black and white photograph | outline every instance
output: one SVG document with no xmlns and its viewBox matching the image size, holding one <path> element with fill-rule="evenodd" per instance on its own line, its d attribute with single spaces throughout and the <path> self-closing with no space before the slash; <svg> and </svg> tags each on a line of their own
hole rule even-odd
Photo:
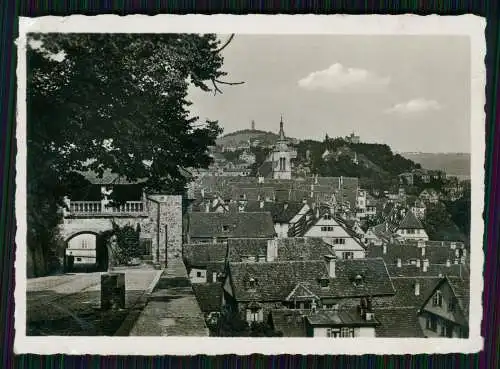
<svg viewBox="0 0 500 369">
<path fill-rule="evenodd" d="M 484 172 L 484 23 L 479 17 L 359 16 L 342 17 L 248 16 L 82 17 L 21 18 L 19 41 L 16 207 L 16 351 L 37 353 L 168 354 L 275 352 L 298 353 L 390 353 L 477 352 L 481 347 Z"/>
</svg>

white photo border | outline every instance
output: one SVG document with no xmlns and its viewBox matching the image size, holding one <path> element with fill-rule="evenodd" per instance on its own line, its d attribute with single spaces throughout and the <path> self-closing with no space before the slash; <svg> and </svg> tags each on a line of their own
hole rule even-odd
<svg viewBox="0 0 500 369">
<path fill-rule="evenodd" d="M 18 58 L 17 127 L 16 188 L 15 199 L 17 227 L 16 240 L 15 332 L 14 353 L 57 354 L 81 355 L 86 354 L 111 355 L 188 355 L 205 354 L 210 355 L 233 354 L 246 355 L 255 353 L 268 354 L 339 354 L 358 355 L 371 354 L 476 353 L 484 348 L 480 330 L 483 313 L 482 304 L 484 256 L 483 251 L 484 217 L 485 100 L 486 69 L 485 65 L 486 45 L 484 33 L 486 22 L 484 18 L 472 15 L 450 16 L 382 15 L 222 15 L 134 15 L 122 17 L 114 15 L 87 16 L 77 15 L 62 17 L 19 18 Z M 27 233 L 26 206 L 26 71 L 26 34 L 31 33 L 152 33 L 283 34 L 391 35 L 462 35 L 470 37 L 471 87 L 471 230 L 471 253 L 470 334 L 468 339 L 431 338 L 367 338 L 337 339 L 333 345 L 331 338 L 256 338 L 178 337 L 64 337 L 56 336 L 40 337 L 26 336 L 26 237 Z"/>
</svg>

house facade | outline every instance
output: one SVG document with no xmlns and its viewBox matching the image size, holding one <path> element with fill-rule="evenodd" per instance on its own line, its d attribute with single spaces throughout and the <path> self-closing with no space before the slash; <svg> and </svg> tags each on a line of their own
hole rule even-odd
<svg viewBox="0 0 500 369">
<path fill-rule="evenodd" d="M 468 324 L 469 320 L 469 280 L 455 278 L 443 277 L 437 284 L 429 296 L 424 302 L 420 310 L 419 320 L 423 331 L 426 337 L 468 338 L 469 332 Z"/>
<path fill-rule="evenodd" d="M 332 246 L 336 256 L 343 259 L 364 258 L 365 256 L 365 249 L 354 233 L 347 228 L 340 220 L 333 216 L 331 211 L 327 211 L 322 215 L 321 215 L 304 234 L 305 237 L 321 237 L 326 242 Z"/>
</svg>

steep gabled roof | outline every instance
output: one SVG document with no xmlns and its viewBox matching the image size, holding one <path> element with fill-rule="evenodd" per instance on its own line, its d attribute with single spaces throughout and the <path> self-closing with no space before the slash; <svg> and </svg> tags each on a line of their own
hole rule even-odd
<svg viewBox="0 0 500 369">
<path fill-rule="evenodd" d="M 398 228 L 401 229 L 425 229 L 420 221 L 412 211 L 407 211 L 406 214 L 402 220 L 399 224 Z"/>
<path fill-rule="evenodd" d="M 445 276 L 438 281 L 435 285 L 433 289 L 428 293 L 422 304 L 421 308 L 423 309 L 427 303 L 432 297 L 438 289 L 445 284 L 448 284 L 463 314 L 462 318 L 463 317 L 468 324 L 469 318 L 470 292 L 470 278 L 456 278 Z"/>
<path fill-rule="evenodd" d="M 470 291 L 470 280 L 467 278 L 452 278 L 446 277 L 447 280 L 450 286 L 461 309 L 464 314 L 467 321 L 469 320 Z"/>
</svg>

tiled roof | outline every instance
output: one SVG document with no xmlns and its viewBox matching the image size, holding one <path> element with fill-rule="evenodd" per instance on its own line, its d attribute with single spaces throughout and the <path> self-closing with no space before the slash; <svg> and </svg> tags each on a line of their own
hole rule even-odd
<svg viewBox="0 0 500 369">
<path fill-rule="evenodd" d="M 307 286 L 310 291 L 321 297 L 344 298 L 350 297 L 390 295 L 394 293 L 383 259 L 353 259 L 349 260 L 336 260 L 336 277 L 329 280 L 329 285 L 326 289 L 320 286 L 319 280 L 328 276 L 328 271 L 324 261 L 299 261 L 252 263 L 230 263 L 229 267 L 234 289 L 235 298 L 240 301 L 256 300 L 261 301 L 284 301 L 299 282 Z M 257 281 L 255 290 L 248 289 L 248 282 L 251 277 Z M 358 275 L 362 276 L 364 282 L 359 286 L 355 286 L 353 282 Z"/>
<path fill-rule="evenodd" d="M 423 338 L 424 335 L 419 323 L 418 314 L 418 308 L 412 307 L 401 308 L 393 307 L 395 308 L 388 307 L 390 308 L 378 309 L 374 309 L 374 316 L 381 324 L 375 328 L 376 336 L 379 337 L 402 337 Z"/>
<path fill-rule="evenodd" d="M 425 255 L 422 255 L 422 247 L 418 247 L 416 242 L 407 242 L 393 242 L 385 244 L 386 250 L 386 254 L 383 254 L 384 246 L 372 245 L 367 250 L 367 255 L 370 257 L 382 257 L 387 264 L 396 264 L 399 257 L 404 265 L 410 260 L 421 259 L 428 259 L 430 264 L 446 264 L 448 259 L 452 264 L 456 258 L 455 251 L 448 246 L 442 246 L 441 242 L 425 242 Z M 458 244 L 456 248 L 461 248 Z"/>
<path fill-rule="evenodd" d="M 189 214 L 188 221 L 188 232 L 190 237 L 195 238 L 210 238 L 214 237 L 233 238 L 243 238 L 247 237 L 260 238 L 270 238 L 274 237 L 275 233 L 274 225 L 272 219 L 271 214 L 267 212 L 252 212 L 222 213 L 212 213 L 194 212 Z"/>
<path fill-rule="evenodd" d="M 245 261 L 246 257 L 253 256 L 258 260 L 259 255 L 267 255 L 267 239 L 257 238 L 229 238 L 228 241 L 228 260 L 232 262 L 240 262 Z"/>
<path fill-rule="evenodd" d="M 424 272 L 422 266 L 420 268 L 414 265 L 403 265 L 400 267 L 394 264 L 387 264 L 387 269 L 391 277 L 437 277 L 440 275 L 444 276 L 463 277 L 468 275 L 468 272 L 465 267 L 461 264 L 451 264 L 449 268 L 443 264 L 430 264 L 426 272 Z"/>
<path fill-rule="evenodd" d="M 202 312 L 206 313 L 213 312 L 218 312 L 221 310 L 222 298 L 222 287 L 221 283 L 200 283 L 192 284 L 192 287 L 197 300 Z"/>
<path fill-rule="evenodd" d="M 436 277 L 413 278 L 398 277 L 394 278 L 390 278 L 395 289 L 395 294 L 392 296 L 378 298 L 373 300 L 373 304 L 374 308 L 405 308 L 412 307 L 417 309 L 421 307 L 427 296 L 432 291 L 436 284 L 442 278 Z M 418 283 L 419 287 L 419 294 L 415 295 L 416 284 Z"/>
<path fill-rule="evenodd" d="M 470 292 L 470 278 L 447 278 L 448 282 L 450 285 L 454 293 L 460 307 L 464 313 L 468 322 L 469 318 Z"/>
<path fill-rule="evenodd" d="M 405 216 L 401 222 L 400 221 L 398 229 L 422 229 L 424 228 L 421 222 L 420 221 L 413 212 L 409 211 L 407 211 Z"/>
<path fill-rule="evenodd" d="M 185 262 L 188 267 L 205 267 L 208 263 L 213 262 L 224 262 L 226 258 L 227 250 L 227 245 L 223 243 L 200 243 L 198 244 L 183 244 L 183 258 Z"/>
<path fill-rule="evenodd" d="M 245 212 L 265 211 L 269 211 L 275 223 L 287 223 L 303 208 L 304 204 L 301 202 L 264 202 L 263 205 L 264 205 L 261 209 L 261 203 L 258 201 L 249 201 L 245 207 Z"/>
<path fill-rule="evenodd" d="M 325 326 L 325 325 L 334 327 L 335 326 L 348 326 L 352 327 L 357 326 L 376 326 L 380 323 L 375 319 L 368 321 L 364 320 L 357 311 L 356 309 L 342 310 L 336 311 L 332 310 L 318 309 L 315 313 L 311 313 L 307 315 L 305 319 L 309 322 L 308 323 L 314 326 Z"/>
<path fill-rule="evenodd" d="M 270 311 L 270 318 L 272 322 L 274 329 L 278 331 L 282 332 L 284 337 L 306 337 L 306 329 L 304 319 L 304 315 L 311 310 L 305 310 L 279 309 L 275 309 Z"/>
<path fill-rule="evenodd" d="M 280 261 L 307 260 L 324 260 L 324 255 L 330 254 L 332 251 L 330 246 L 319 237 L 296 237 L 292 238 L 279 238 L 276 240 L 278 249 L 278 255 L 277 260 Z"/>
</svg>

